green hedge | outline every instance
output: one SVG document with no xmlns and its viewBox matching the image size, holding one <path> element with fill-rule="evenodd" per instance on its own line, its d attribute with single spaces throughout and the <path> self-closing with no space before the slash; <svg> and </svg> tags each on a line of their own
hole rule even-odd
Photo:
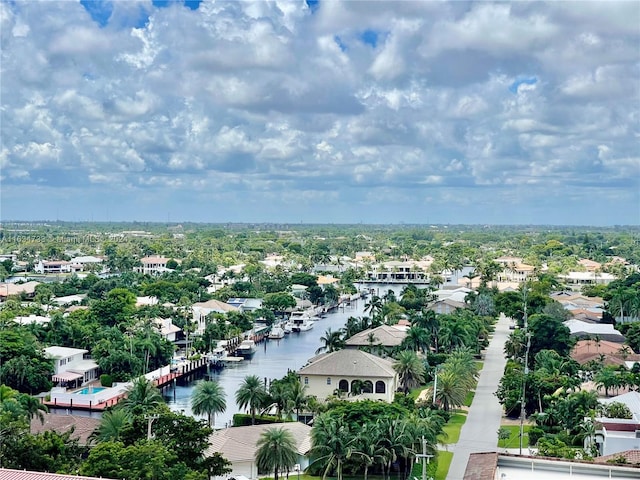
<svg viewBox="0 0 640 480">
<path fill-rule="evenodd" d="M 287 422 L 294 421 L 290 419 L 279 418 L 275 416 L 267 415 L 255 416 L 255 424 L 269 424 Z M 252 425 L 251 415 L 245 414 L 234 414 L 233 419 L 233 427 Z"/>
<path fill-rule="evenodd" d="M 111 375 L 107 374 L 104 374 L 100 375 L 100 380 L 101 386 L 106 387 L 112 387 L 113 385 L 113 379 Z"/>
</svg>

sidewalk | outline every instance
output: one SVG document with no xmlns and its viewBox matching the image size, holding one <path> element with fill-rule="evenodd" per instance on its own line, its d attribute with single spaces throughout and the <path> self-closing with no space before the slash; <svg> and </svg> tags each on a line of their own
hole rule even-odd
<svg viewBox="0 0 640 480">
<path fill-rule="evenodd" d="M 502 416 L 502 407 L 494 394 L 502 377 L 506 361 L 504 354 L 504 345 L 510 333 L 509 328 L 510 320 L 501 315 L 496 325 L 496 329 L 485 356 L 483 368 L 480 375 L 474 399 L 468 413 L 466 421 L 461 430 L 459 442 L 448 446 L 448 450 L 454 453 L 447 480 L 462 480 L 470 454 L 478 452 L 487 452 L 498 451 L 498 431 Z"/>
</svg>

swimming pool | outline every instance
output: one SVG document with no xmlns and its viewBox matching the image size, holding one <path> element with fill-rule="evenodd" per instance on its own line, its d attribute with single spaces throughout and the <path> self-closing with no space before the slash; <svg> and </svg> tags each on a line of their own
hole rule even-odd
<svg viewBox="0 0 640 480">
<path fill-rule="evenodd" d="M 86 387 L 74 392 L 76 394 L 86 395 L 89 394 L 94 394 L 106 389 L 106 387 Z"/>
</svg>

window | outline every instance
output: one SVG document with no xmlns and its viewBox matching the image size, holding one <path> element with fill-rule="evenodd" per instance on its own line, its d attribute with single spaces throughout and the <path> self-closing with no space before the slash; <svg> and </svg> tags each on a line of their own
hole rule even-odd
<svg viewBox="0 0 640 480">
<path fill-rule="evenodd" d="M 304 384 L 307 385 L 309 384 L 309 380 L 308 377 L 304 377 Z"/>
<path fill-rule="evenodd" d="M 326 383 L 327 385 L 331 385 L 331 377 L 327 377 Z"/>
<path fill-rule="evenodd" d="M 363 382 L 363 386 L 362 391 L 364 393 L 373 393 L 373 385 L 371 381 L 368 380 Z"/>
<path fill-rule="evenodd" d="M 339 381 L 339 384 L 338 389 L 343 392 L 348 392 L 349 390 L 349 383 L 347 380 L 343 379 Z"/>
<path fill-rule="evenodd" d="M 375 393 L 379 394 L 383 394 L 386 393 L 386 386 L 384 382 L 382 381 L 377 381 L 375 385 Z"/>
</svg>

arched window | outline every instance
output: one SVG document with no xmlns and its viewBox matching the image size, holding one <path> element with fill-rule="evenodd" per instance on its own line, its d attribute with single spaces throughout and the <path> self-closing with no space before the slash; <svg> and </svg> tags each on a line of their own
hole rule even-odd
<svg viewBox="0 0 640 480">
<path fill-rule="evenodd" d="M 363 393 L 373 393 L 373 385 L 371 381 L 368 380 L 363 382 L 363 387 L 362 389 Z"/>
<path fill-rule="evenodd" d="M 386 386 L 384 382 L 382 381 L 377 381 L 375 385 L 375 393 L 379 394 L 383 394 L 386 393 Z"/>
<path fill-rule="evenodd" d="M 338 388 L 340 391 L 347 392 L 349 391 L 349 383 L 347 380 L 343 379 L 342 378 L 339 382 L 339 386 Z"/>
</svg>

